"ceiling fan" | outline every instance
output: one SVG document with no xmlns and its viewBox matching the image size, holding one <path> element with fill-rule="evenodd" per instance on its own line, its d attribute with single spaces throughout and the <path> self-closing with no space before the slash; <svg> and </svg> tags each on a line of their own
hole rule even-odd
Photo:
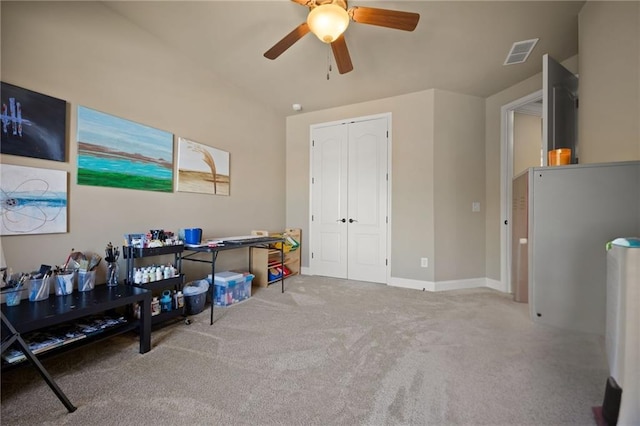
<svg viewBox="0 0 640 426">
<path fill-rule="evenodd" d="M 290 0 L 296 3 L 308 7 L 310 11 L 306 21 L 301 24 L 272 47 L 264 53 L 265 57 L 272 60 L 278 57 L 296 42 L 311 31 L 322 41 L 331 45 L 339 73 L 344 74 L 352 71 L 353 67 L 344 36 L 344 32 L 351 21 L 358 23 L 366 24 L 407 31 L 412 31 L 416 28 L 420 15 L 416 13 L 376 8 L 354 6 L 348 9 L 347 0 Z"/>
</svg>

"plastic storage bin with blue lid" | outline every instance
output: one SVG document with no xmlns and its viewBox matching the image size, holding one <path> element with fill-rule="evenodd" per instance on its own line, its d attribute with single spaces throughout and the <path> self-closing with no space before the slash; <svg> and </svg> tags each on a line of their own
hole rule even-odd
<svg viewBox="0 0 640 426">
<path fill-rule="evenodd" d="M 214 304 L 217 306 L 228 306 L 251 297 L 251 286 L 254 275 L 248 273 L 244 273 L 231 271 L 225 271 L 215 274 L 214 285 Z M 208 278 L 210 281 L 211 274 Z"/>
</svg>

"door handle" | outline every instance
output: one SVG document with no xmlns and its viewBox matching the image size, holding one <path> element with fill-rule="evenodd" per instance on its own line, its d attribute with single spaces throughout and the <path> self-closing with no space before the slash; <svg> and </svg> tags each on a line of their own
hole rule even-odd
<svg viewBox="0 0 640 426">
<path fill-rule="evenodd" d="M 346 221 L 346 219 L 344 218 L 340 219 L 338 219 L 337 222 L 340 222 L 345 223 Z"/>
<path fill-rule="evenodd" d="M 357 220 L 350 218 L 349 221 L 349 223 L 357 222 Z"/>
</svg>

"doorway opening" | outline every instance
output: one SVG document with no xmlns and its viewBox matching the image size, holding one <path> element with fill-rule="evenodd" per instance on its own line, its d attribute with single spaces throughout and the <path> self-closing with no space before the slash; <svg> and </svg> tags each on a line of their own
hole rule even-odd
<svg viewBox="0 0 640 426">
<path fill-rule="evenodd" d="M 539 90 L 505 105 L 501 109 L 501 205 L 502 223 L 500 239 L 501 243 L 501 283 L 504 291 L 511 293 L 515 291 L 511 278 L 512 248 L 512 183 L 514 176 L 514 172 L 519 173 L 531 165 L 523 166 L 535 162 L 540 166 L 545 151 L 543 144 L 542 133 L 539 141 L 534 142 L 538 144 L 532 149 L 521 149 L 516 168 L 514 168 L 514 153 L 517 142 L 515 128 L 517 114 L 536 115 L 538 110 L 542 120 L 542 107 L 543 91 Z"/>
</svg>

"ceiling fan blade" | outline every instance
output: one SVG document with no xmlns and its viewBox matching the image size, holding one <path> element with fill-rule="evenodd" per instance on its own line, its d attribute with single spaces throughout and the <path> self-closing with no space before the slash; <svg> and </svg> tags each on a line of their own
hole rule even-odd
<svg viewBox="0 0 640 426">
<path fill-rule="evenodd" d="M 407 31 L 413 31 L 416 27 L 421 16 L 417 13 L 367 7 L 359 7 L 355 6 L 349 9 L 349 13 L 353 22 L 385 27 L 395 29 Z"/>
<path fill-rule="evenodd" d="M 307 23 L 303 22 L 266 52 L 264 54 L 265 57 L 269 59 L 275 59 L 279 56 L 296 42 L 304 36 L 310 31 Z"/>
<path fill-rule="evenodd" d="M 353 67 L 349 53 L 344 36 L 345 35 L 341 35 L 338 39 L 331 43 L 331 46 L 336 63 L 340 74 L 344 74 L 349 72 L 353 70 Z"/>
<path fill-rule="evenodd" d="M 292 1 L 303 6 L 307 6 L 308 7 L 313 3 L 312 0 L 290 0 Z"/>
</svg>

